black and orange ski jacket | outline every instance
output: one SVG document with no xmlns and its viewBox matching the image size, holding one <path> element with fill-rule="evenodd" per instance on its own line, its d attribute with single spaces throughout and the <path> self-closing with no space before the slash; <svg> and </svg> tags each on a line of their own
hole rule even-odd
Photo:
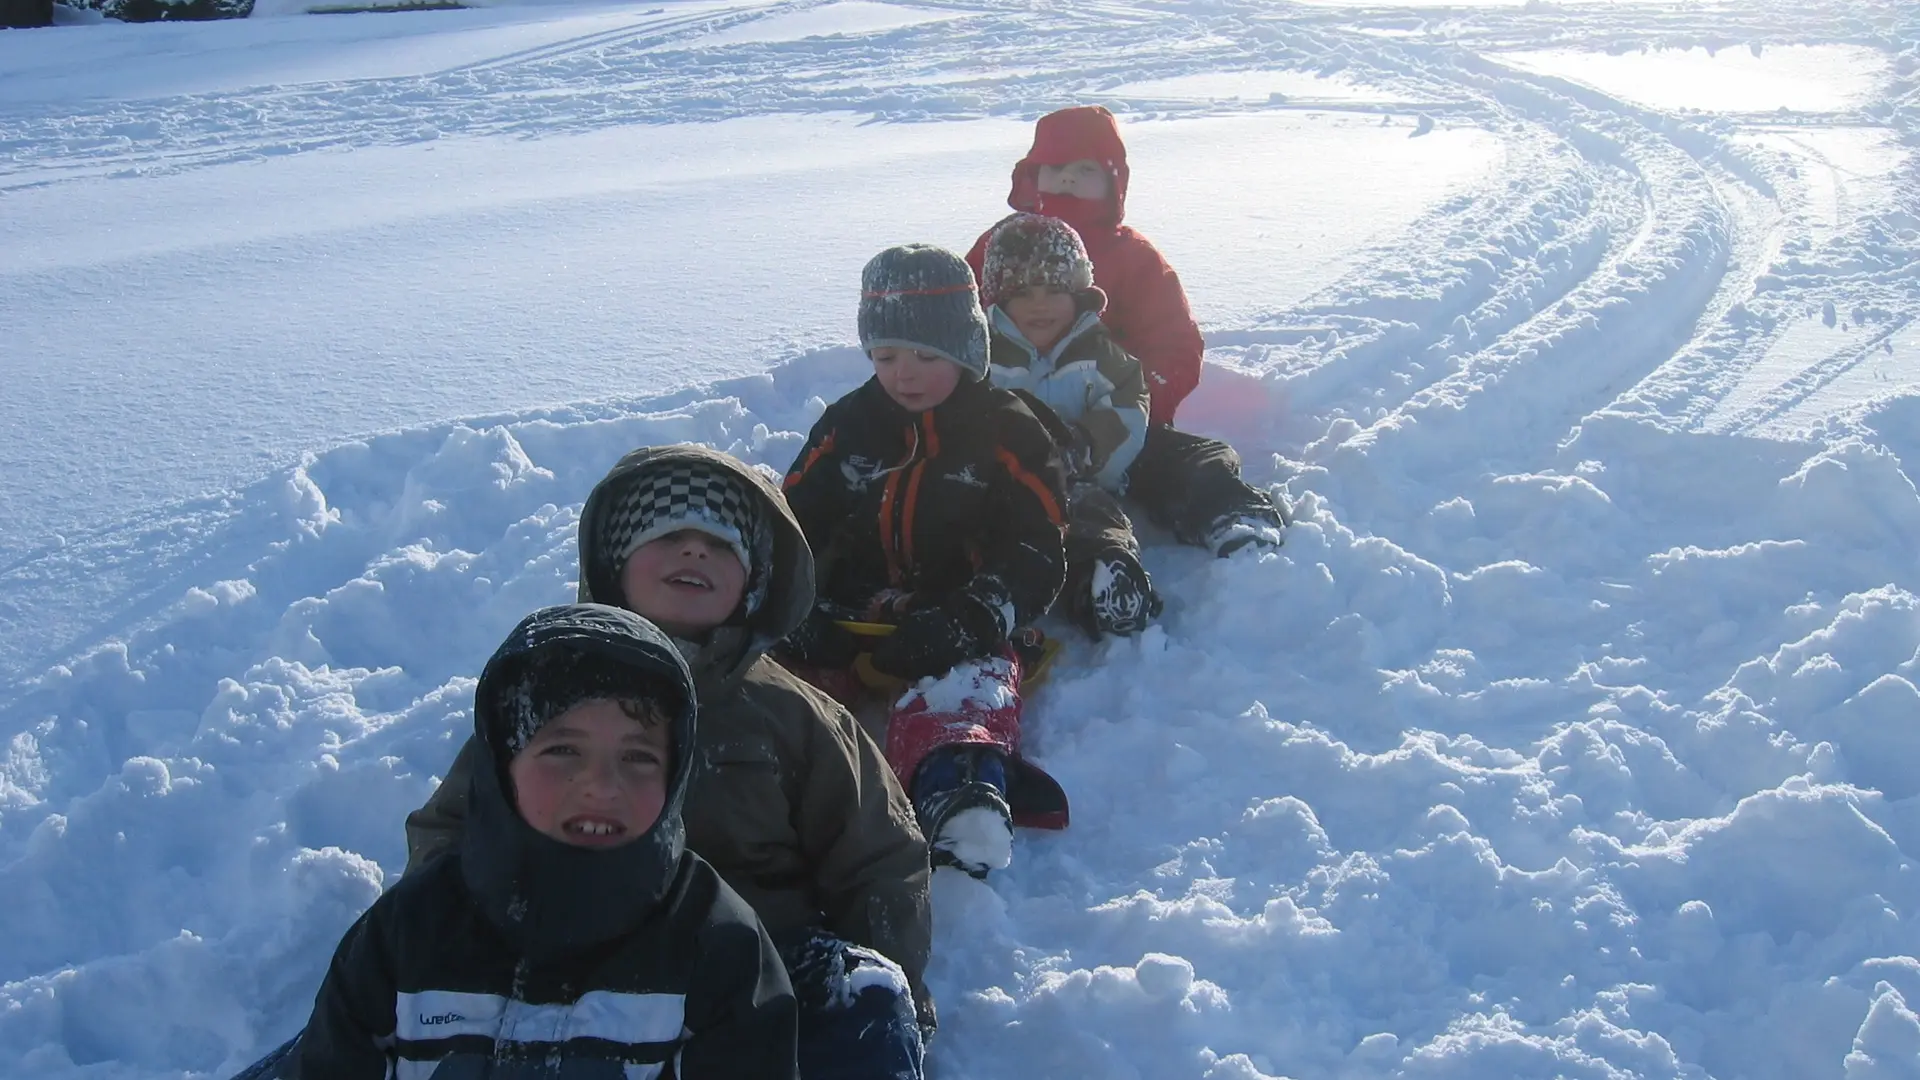
<svg viewBox="0 0 1920 1080">
<path fill-rule="evenodd" d="M 1046 612 L 1064 581 L 1065 472 L 1061 456 L 1046 428 L 1019 395 L 973 380 L 963 381 L 945 403 L 923 413 L 908 412 L 890 399 L 873 378 L 826 409 L 784 480 L 785 495 L 817 559 L 817 595 L 823 603 L 861 617 L 886 620 L 907 610 L 969 598 L 997 615 L 1002 638 Z"/>
</svg>

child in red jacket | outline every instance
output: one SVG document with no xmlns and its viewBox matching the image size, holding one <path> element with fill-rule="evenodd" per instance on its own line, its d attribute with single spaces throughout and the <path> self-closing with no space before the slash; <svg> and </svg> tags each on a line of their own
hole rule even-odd
<svg viewBox="0 0 1920 1080">
<path fill-rule="evenodd" d="M 1246 546 L 1278 547 L 1286 524 L 1285 512 L 1266 494 L 1241 481 L 1239 456 L 1226 444 L 1172 428 L 1175 411 L 1199 382 L 1204 344 L 1177 275 L 1147 237 L 1123 223 L 1130 173 L 1115 117 L 1102 106 L 1082 106 L 1055 111 L 1039 119 L 1030 151 L 1014 168 L 1008 204 L 1016 211 L 1063 219 L 1079 234 L 1093 268 L 1094 284 L 1108 301 L 1101 318 L 1113 341 L 1144 368 L 1151 403 L 1146 440 L 1128 474 L 1127 493 L 1184 542 L 1205 546 L 1223 557 Z M 984 294 L 988 292 L 987 249 L 998 224 L 980 237 L 967 257 Z"/>
</svg>

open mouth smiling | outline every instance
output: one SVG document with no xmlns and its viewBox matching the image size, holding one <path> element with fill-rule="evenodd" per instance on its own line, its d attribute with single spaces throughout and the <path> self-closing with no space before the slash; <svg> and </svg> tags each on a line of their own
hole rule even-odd
<svg viewBox="0 0 1920 1080">
<path fill-rule="evenodd" d="M 562 827 L 567 834 L 589 844 L 595 844 L 615 842 L 623 838 L 627 830 L 624 825 L 609 818 L 595 815 L 582 815 L 567 820 Z"/>
<path fill-rule="evenodd" d="M 668 576 L 664 580 L 668 585 L 694 588 L 706 591 L 712 591 L 714 587 L 710 579 L 703 575 L 689 571 L 682 571 Z"/>
</svg>

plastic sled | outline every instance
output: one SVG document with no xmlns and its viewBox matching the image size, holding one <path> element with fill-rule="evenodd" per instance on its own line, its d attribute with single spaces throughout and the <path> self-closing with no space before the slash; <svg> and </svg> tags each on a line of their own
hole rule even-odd
<svg viewBox="0 0 1920 1080">
<path fill-rule="evenodd" d="M 1024 698 L 1044 684 L 1055 660 L 1063 647 L 1060 642 L 1033 628 L 1023 628 L 1015 632 L 1012 645 L 1022 664 L 1023 675 L 1020 689 Z M 854 669 L 865 686 L 878 691 L 896 693 L 903 691 L 906 685 L 905 681 L 879 672 L 872 667 L 869 653 L 862 653 L 856 658 Z M 897 629 L 891 624 L 844 619 L 835 622 L 859 637 L 877 638 L 889 636 Z"/>
<path fill-rule="evenodd" d="M 1008 801 L 1013 824 L 1018 827 L 1058 831 L 1068 828 L 1070 821 L 1070 805 L 1063 787 L 1046 771 L 1026 758 L 1014 754 L 1008 761 Z"/>
</svg>

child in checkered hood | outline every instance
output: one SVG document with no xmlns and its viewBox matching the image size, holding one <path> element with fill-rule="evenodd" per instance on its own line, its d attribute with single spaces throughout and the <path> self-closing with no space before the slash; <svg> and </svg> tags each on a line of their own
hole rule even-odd
<svg viewBox="0 0 1920 1080">
<path fill-rule="evenodd" d="M 784 646 L 791 667 L 853 704 L 872 696 L 851 668 L 868 648 L 873 671 L 914 688 L 880 692 L 893 701 L 884 732 L 887 758 L 910 795 L 935 859 L 980 874 L 1006 864 L 1010 854 L 1011 793 L 1030 772 L 1019 757 L 1020 669 L 1009 637 L 1045 612 L 1059 589 L 1064 569 L 1064 468 L 1051 434 L 1022 398 L 987 382 L 987 332 L 972 273 L 960 258 L 940 248 L 912 245 L 882 251 L 864 269 L 857 327 L 875 377 L 826 408 L 784 480 L 787 500 L 820 561 L 820 603 Z M 842 623 L 846 619 L 891 624 L 891 634 L 865 643 Z"/>
<path fill-rule="evenodd" d="M 1148 394 L 1147 421 L 1125 466 L 1105 468 L 1098 485 L 1111 492 L 1125 490 L 1138 505 L 1182 540 L 1225 556 L 1242 549 L 1279 546 L 1286 524 L 1286 508 L 1240 479 L 1240 457 L 1227 444 L 1173 428 L 1176 409 L 1200 381 L 1204 343 L 1177 275 L 1149 239 L 1123 223 L 1131 171 L 1114 115 L 1100 106 L 1080 106 L 1049 113 L 1037 122 L 1031 150 L 1014 168 L 1008 203 L 1017 213 L 984 232 L 967 257 L 980 282 L 983 304 L 1001 309 L 993 329 L 1002 337 L 1023 321 L 1031 332 L 1020 344 L 1034 355 L 1033 369 L 1048 367 L 1067 340 L 1043 340 L 1087 329 L 1090 314 L 1109 342 L 1136 360 Z M 994 382 L 1019 388 L 1022 383 L 1006 381 L 1015 364 L 1002 361 L 1009 351 L 996 341 Z M 1051 233 L 1034 224 L 1033 214 L 1059 220 L 1071 228 Z M 1082 421 L 1069 407 L 1063 417 L 1076 424 Z M 1070 598 L 1082 583 L 1069 583 Z"/>
<path fill-rule="evenodd" d="M 935 1027 L 934 1009 L 922 978 L 931 946 L 927 850 L 904 794 L 873 741 L 839 704 L 766 658 L 767 648 L 798 625 L 813 608 L 814 563 L 805 538 L 772 481 L 730 456 L 696 445 L 637 449 L 618 462 L 587 498 L 579 524 L 580 598 L 635 610 L 667 630 L 690 664 L 700 701 L 696 768 L 685 799 L 686 841 L 753 907 L 780 949 L 798 996 L 800 1076 L 918 1077 L 925 1033 Z M 457 841 L 467 816 L 466 790 L 475 747 L 470 740 L 429 802 L 408 818 L 409 877 Z"/>
</svg>

